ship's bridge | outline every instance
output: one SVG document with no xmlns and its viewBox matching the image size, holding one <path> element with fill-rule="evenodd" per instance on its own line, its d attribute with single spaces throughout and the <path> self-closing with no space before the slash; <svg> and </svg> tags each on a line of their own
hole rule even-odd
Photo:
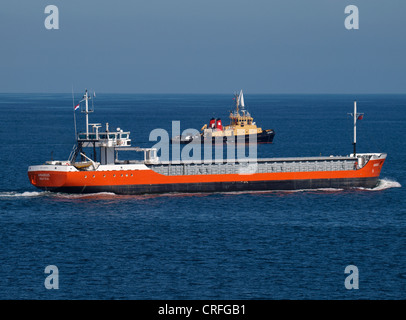
<svg viewBox="0 0 406 320">
<path fill-rule="evenodd" d="M 81 142 L 83 147 L 127 147 L 131 145 L 130 132 L 128 131 L 124 132 L 122 129 L 118 128 L 114 131 L 108 131 L 108 124 L 106 124 L 106 130 L 103 132 L 99 132 L 100 124 L 88 124 L 92 127 L 92 131 L 87 133 L 78 133 L 78 142 Z"/>
<path fill-rule="evenodd" d="M 85 106 L 84 110 L 80 110 L 85 113 L 86 123 L 86 132 L 81 132 L 76 135 L 77 145 L 75 145 L 69 157 L 70 162 L 75 163 L 76 157 L 80 154 L 82 157 L 82 162 L 86 162 L 82 165 L 88 164 L 89 162 L 93 164 L 93 168 L 96 168 L 96 163 L 100 158 L 100 165 L 115 164 L 115 151 L 122 150 L 131 147 L 130 131 L 124 132 L 122 129 L 118 128 L 114 131 L 110 131 L 108 122 L 106 123 L 104 131 L 100 132 L 98 131 L 103 126 L 99 123 L 89 123 L 89 113 L 93 113 L 93 107 L 89 109 L 89 105 L 88 101 L 93 98 L 86 91 L 84 97 L 75 108 L 75 111 L 79 106 L 81 101 L 85 101 Z M 93 160 L 88 157 L 83 151 L 83 148 L 93 148 Z M 100 148 L 98 157 L 96 148 Z M 75 132 L 76 130 L 76 116 L 75 118 Z M 85 159 L 89 160 L 87 162 L 83 160 Z"/>
<path fill-rule="evenodd" d="M 96 148 L 100 148 L 100 163 L 104 165 L 107 164 L 114 164 L 115 160 L 115 156 L 114 153 L 120 149 L 124 149 L 131 146 L 130 132 L 117 128 L 116 131 L 110 131 L 108 123 L 106 123 L 106 127 L 104 131 L 100 132 L 98 131 L 101 126 L 99 123 L 89 124 L 92 129 L 77 135 L 77 140 L 80 150 L 83 148 L 93 148 L 94 157 L 94 161 L 96 161 Z"/>
<path fill-rule="evenodd" d="M 246 125 L 252 125 L 254 124 L 253 119 L 248 112 L 246 115 L 241 116 L 238 114 L 232 114 L 231 112 L 230 117 L 230 125 L 236 126 L 237 125 L 243 126 Z"/>
</svg>

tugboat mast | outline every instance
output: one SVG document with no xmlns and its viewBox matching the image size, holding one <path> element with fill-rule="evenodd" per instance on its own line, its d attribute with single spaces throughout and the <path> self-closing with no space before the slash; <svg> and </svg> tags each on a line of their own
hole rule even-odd
<svg viewBox="0 0 406 320">
<path fill-rule="evenodd" d="M 239 99 L 240 101 L 239 95 L 240 94 L 236 93 L 234 95 L 235 99 L 234 97 L 236 104 L 236 114 L 239 115 L 239 106 L 240 102 Z"/>
</svg>

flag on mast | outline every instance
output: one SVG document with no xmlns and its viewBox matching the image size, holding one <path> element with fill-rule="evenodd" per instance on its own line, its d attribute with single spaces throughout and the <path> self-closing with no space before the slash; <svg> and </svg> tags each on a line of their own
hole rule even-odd
<svg viewBox="0 0 406 320">
<path fill-rule="evenodd" d="M 74 107 L 74 111 L 75 111 L 79 108 L 80 104 L 78 104 Z"/>
</svg>

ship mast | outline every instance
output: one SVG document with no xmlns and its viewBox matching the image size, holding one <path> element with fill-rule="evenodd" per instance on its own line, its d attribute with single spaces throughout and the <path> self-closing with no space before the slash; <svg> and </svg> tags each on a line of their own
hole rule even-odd
<svg viewBox="0 0 406 320">
<path fill-rule="evenodd" d="M 85 113 L 86 121 L 86 137 L 88 140 L 89 136 L 89 123 L 88 114 L 92 112 L 93 112 L 93 110 L 89 110 L 89 104 L 88 102 L 91 98 L 88 94 L 87 88 L 86 90 L 82 100 L 80 101 L 85 101 L 85 110 L 81 112 Z"/>
<path fill-rule="evenodd" d="M 240 91 L 239 100 L 242 110 L 243 116 L 245 116 L 245 108 L 244 110 L 245 106 L 244 101 L 243 94 L 242 90 Z"/>
<path fill-rule="evenodd" d="M 88 112 L 89 114 L 88 107 L 88 99 L 87 88 L 84 96 L 85 102 L 85 106 L 86 122 L 86 137 L 88 140 L 88 133 L 89 135 L 88 128 L 89 124 L 88 117 Z"/>
<path fill-rule="evenodd" d="M 356 130 L 357 114 L 357 105 L 355 100 L 354 102 L 354 140 L 353 144 L 354 148 L 354 158 L 356 155 Z"/>
<path fill-rule="evenodd" d="M 242 90 L 240 90 L 240 93 L 236 93 L 234 94 L 235 98 L 234 98 L 236 102 L 236 113 L 238 117 L 239 115 L 239 106 L 241 105 L 243 113 L 244 111 L 244 106 L 245 108 L 243 94 Z"/>
<path fill-rule="evenodd" d="M 238 94 L 239 93 L 235 93 L 234 97 L 235 95 L 236 107 L 236 114 L 239 115 L 239 108 L 240 98 Z"/>
<path fill-rule="evenodd" d="M 354 138 L 353 142 L 354 152 L 354 158 L 356 155 L 356 151 L 357 133 L 356 129 L 357 130 L 356 126 L 357 122 L 358 119 L 362 119 L 364 113 L 357 113 L 357 103 L 358 102 L 354 101 L 354 112 L 351 114 L 349 115 L 353 116 L 354 126 Z"/>
</svg>

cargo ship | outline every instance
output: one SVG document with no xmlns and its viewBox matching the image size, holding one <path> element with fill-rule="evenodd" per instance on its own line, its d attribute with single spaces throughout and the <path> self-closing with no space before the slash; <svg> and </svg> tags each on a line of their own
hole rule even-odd
<svg viewBox="0 0 406 320">
<path fill-rule="evenodd" d="M 171 143 L 178 143 L 182 144 L 195 143 L 204 143 L 210 140 L 214 143 L 218 144 L 227 143 L 249 143 L 250 139 L 255 139 L 257 143 L 272 143 L 276 132 L 272 129 L 263 130 L 261 127 L 257 127 L 256 123 L 250 113 L 245 108 L 244 98 L 242 89 L 240 92 L 234 94 L 235 106 L 235 110 L 229 114 L 230 124 L 223 126 L 221 118 L 211 118 L 208 125 L 206 123 L 201 129 L 201 133 L 180 135 L 176 136 L 171 139 Z"/>
<path fill-rule="evenodd" d="M 356 120 L 364 114 L 358 114 L 356 102 L 354 102 L 354 152 L 347 156 L 271 158 L 252 159 L 184 161 L 161 161 L 157 154 L 157 148 L 140 148 L 131 146 L 130 132 L 121 130 L 110 131 L 107 123 L 103 132 L 100 124 L 89 124 L 88 117 L 89 113 L 88 104 L 90 98 L 86 90 L 83 100 L 84 104 L 82 108 L 86 118 L 86 132 L 76 134 L 76 143 L 67 161 L 47 161 L 41 165 L 33 165 L 28 168 L 29 181 L 37 188 L 47 191 L 69 193 L 88 193 L 109 192 L 126 195 L 137 194 L 172 193 L 186 193 L 190 192 L 199 193 L 216 192 L 284 190 L 331 188 L 347 189 L 360 187 L 371 188 L 377 186 L 381 170 L 387 155 L 383 153 L 356 153 Z M 144 152 L 144 160 L 119 160 L 118 154 L 126 151 Z M 93 158 L 85 154 L 86 149 L 93 150 Z"/>
</svg>

